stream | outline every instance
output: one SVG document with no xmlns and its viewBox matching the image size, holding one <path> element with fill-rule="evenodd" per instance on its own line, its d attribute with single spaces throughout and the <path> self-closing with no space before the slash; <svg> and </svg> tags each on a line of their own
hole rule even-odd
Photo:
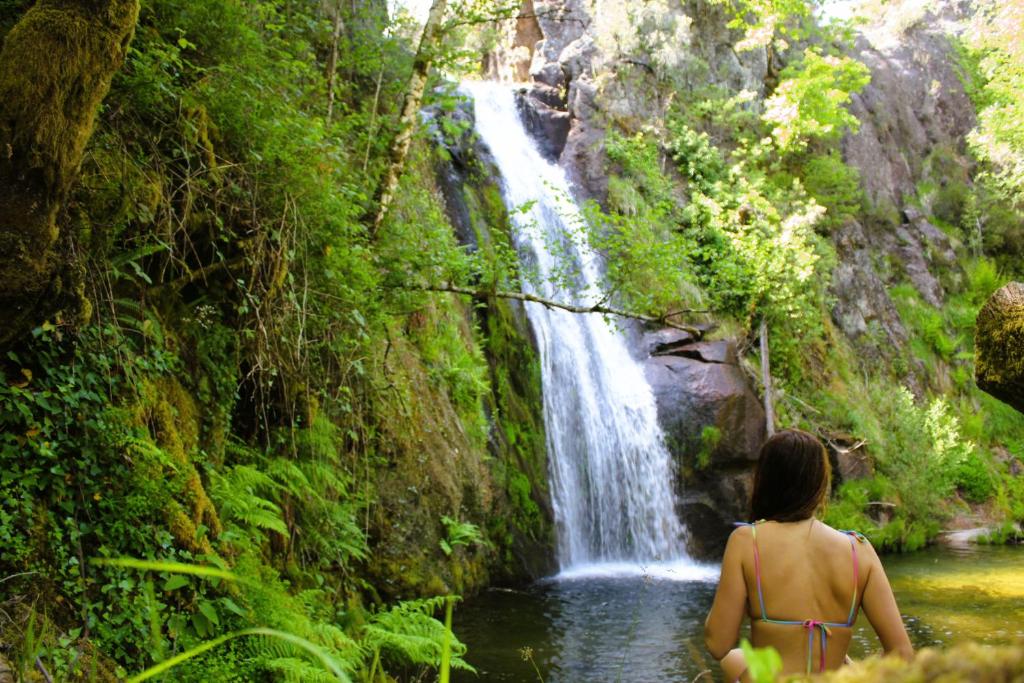
<svg viewBox="0 0 1024 683">
<path fill-rule="evenodd" d="M 546 683 L 594 681 L 645 681 L 688 682 L 711 664 L 703 645 L 702 624 L 713 597 L 718 568 L 711 566 L 703 575 L 692 566 L 682 579 L 660 570 L 656 576 L 614 574 L 545 580 L 518 590 L 492 589 L 456 608 L 454 631 L 469 648 L 467 660 L 478 669 L 478 675 L 456 673 L 454 681 L 539 681 L 530 661 L 523 658 L 522 648 L 531 648 L 533 662 Z M 1024 638 L 1024 547 L 973 546 L 968 548 L 934 547 L 911 554 L 882 556 L 914 647 L 945 646 L 967 639 L 995 645 Z M 862 614 L 857 621 L 851 656 L 859 659 L 879 650 L 878 641 Z"/>
</svg>

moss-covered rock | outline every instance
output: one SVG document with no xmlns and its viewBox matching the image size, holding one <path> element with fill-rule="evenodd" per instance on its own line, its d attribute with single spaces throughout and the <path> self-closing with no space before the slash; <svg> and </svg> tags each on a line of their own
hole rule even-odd
<svg viewBox="0 0 1024 683">
<path fill-rule="evenodd" d="M 999 683 L 1024 680 L 1024 647 L 988 647 L 973 643 L 969 643 L 946 650 L 927 649 L 920 651 L 912 662 L 907 663 L 895 658 L 874 658 L 846 667 L 821 678 L 832 683 L 926 683 L 934 681 L 945 683 Z"/>
<path fill-rule="evenodd" d="M 496 502 L 487 525 L 489 535 L 499 551 L 493 568 L 495 581 L 509 582 L 542 576 L 554 570 L 554 515 L 549 493 L 540 363 L 533 334 L 521 302 L 487 296 L 471 310 L 483 333 L 482 345 L 489 369 L 490 394 L 484 400 L 490 424 L 488 449 L 493 459 L 490 469 L 497 483 Z M 463 134 L 454 139 L 437 132 L 434 142 L 447 153 L 440 155 L 437 173 L 448 215 L 458 238 L 468 249 L 481 252 L 485 259 L 499 259 L 513 247 L 512 226 L 500 186 L 500 173 L 473 131 L 473 109 L 467 104 L 443 115 L 462 124 Z M 502 288 L 517 289 L 517 282 Z"/>
<path fill-rule="evenodd" d="M 988 301 L 978 314 L 976 333 L 976 378 L 978 387 L 1024 413 L 1024 283 L 1013 282 L 998 290 Z"/>
<path fill-rule="evenodd" d="M 76 309 L 79 316 L 87 316 L 87 307 L 75 270 L 64 267 L 67 259 L 54 252 L 59 238 L 58 215 L 65 197 L 76 176 L 101 102 L 110 88 L 111 79 L 123 63 L 139 12 L 139 0 L 40 0 L 6 36 L 0 58 L 0 250 L 5 256 L 0 268 L 0 344 L 6 344 L 38 320 L 62 308 Z"/>
</svg>

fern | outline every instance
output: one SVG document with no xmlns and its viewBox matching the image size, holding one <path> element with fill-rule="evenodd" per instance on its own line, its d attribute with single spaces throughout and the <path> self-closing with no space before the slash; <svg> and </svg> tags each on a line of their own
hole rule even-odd
<svg viewBox="0 0 1024 683">
<path fill-rule="evenodd" d="M 246 465 L 236 465 L 223 474 L 213 473 L 211 477 L 211 494 L 217 502 L 222 518 L 232 521 L 241 526 L 251 529 L 271 530 L 288 536 L 288 527 L 282 517 L 281 509 L 276 503 L 261 496 L 262 492 L 275 490 L 280 487 L 271 477 L 254 467 Z"/>
<path fill-rule="evenodd" d="M 445 555 L 451 555 L 455 547 L 461 545 L 466 546 L 475 545 L 488 546 L 487 542 L 478 526 L 469 522 L 461 522 L 445 515 L 440 518 L 446 528 L 447 538 L 439 540 L 439 544 Z"/>
<path fill-rule="evenodd" d="M 362 644 L 372 652 L 380 651 L 404 664 L 424 665 L 436 668 L 440 666 L 446 637 L 451 654 L 450 665 L 454 668 L 475 672 L 474 668 L 462 658 L 468 648 L 449 633 L 444 624 L 433 617 L 434 612 L 443 607 L 449 598 L 445 596 L 401 602 L 390 609 L 373 614 L 364 630 Z"/>
</svg>

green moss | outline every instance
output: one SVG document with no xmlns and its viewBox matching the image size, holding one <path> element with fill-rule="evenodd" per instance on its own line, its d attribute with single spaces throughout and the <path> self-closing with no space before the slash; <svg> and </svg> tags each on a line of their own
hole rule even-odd
<svg viewBox="0 0 1024 683">
<path fill-rule="evenodd" d="M 822 676 L 822 680 L 832 683 L 915 683 L 922 681 L 941 681 L 945 683 L 997 683 L 1005 681 L 1019 680 L 1024 674 L 1024 647 L 1018 646 L 990 647 L 971 643 L 956 646 L 948 650 L 926 649 L 917 653 L 913 661 L 908 663 L 894 657 L 870 659 Z"/>
<path fill-rule="evenodd" d="M 108 92 L 113 75 L 123 63 L 139 10 L 138 0 L 110 0 L 81 6 L 55 0 L 40 0 L 6 36 L 0 56 L 0 164 L 0 253 L 7 255 L 0 265 L 0 344 L 26 332 L 25 326 L 39 320 L 78 295 L 76 284 L 55 273 L 61 264 L 52 250 L 58 238 L 57 213 L 77 173 L 87 143 L 90 138 L 99 104 Z M 79 315 L 85 312 L 78 302 Z"/>
<path fill-rule="evenodd" d="M 1021 411 L 1024 412 L 1024 284 L 1012 283 L 996 293 L 978 314 L 976 340 L 976 375 L 979 387 Z"/>
</svg>

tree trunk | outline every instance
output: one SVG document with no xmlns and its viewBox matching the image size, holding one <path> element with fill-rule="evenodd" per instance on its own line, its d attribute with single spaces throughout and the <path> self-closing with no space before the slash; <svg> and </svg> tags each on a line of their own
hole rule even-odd
<svg viewBox="0 0 1024 683">
<path fill-rule="evenodd" d="M 0 348 L 58 310 L 77 310 L 80 316 L 87 317 L 87 306 L 66 259 L 57 254 L 59 211 L 76 177 L 101 101 L 109 90 L 113 76 L 123 63 L 139 12 L 139 0 L 40 0 L 7 35 L 0 56 L 0 277 Z"/>
<path fill-rule="evenodd" d="M 1012 282 L 993 294 L 977 316 L 975 347 L 976 380 L 978 387 L 1024 413 L 1024 283 Z"/>
<path fill-rule="evenodd" d="M 335 7 L 335 12 L 331 51 L 327 67 L 327 74 L 328 104 L 326 118 L 329 123 L 332 119 L 335 99 L 335 89 L 337 73 L 337 66 L 340 40 L 342 29 L 342 15 L 341 4 L 340 0 Z"/>
<path fill-rule="evenodd" d="M 442 21 L 447 7 L 447 0 L 433 0 L 425 26 L 417 49 L 412 72 L 406 90 L 397 133 L 390 146 L 386 173 L 377 191 L 376 200 L 377 211 L 370 232 L 371 239 L 375 239 L 393 201 L 417 125 L 419 112 L 429 73 L 441 36 Z"/>
<path fill-rule="evenodd" d="M 768 438 L 775 434 L 775 420 L 773 398 L 772 381 L 770 368 L 767 322 L 763 317 L 760 324 L 760 350 L 764 408 L 766 419 L 766 430 Z"/>
</svg>

